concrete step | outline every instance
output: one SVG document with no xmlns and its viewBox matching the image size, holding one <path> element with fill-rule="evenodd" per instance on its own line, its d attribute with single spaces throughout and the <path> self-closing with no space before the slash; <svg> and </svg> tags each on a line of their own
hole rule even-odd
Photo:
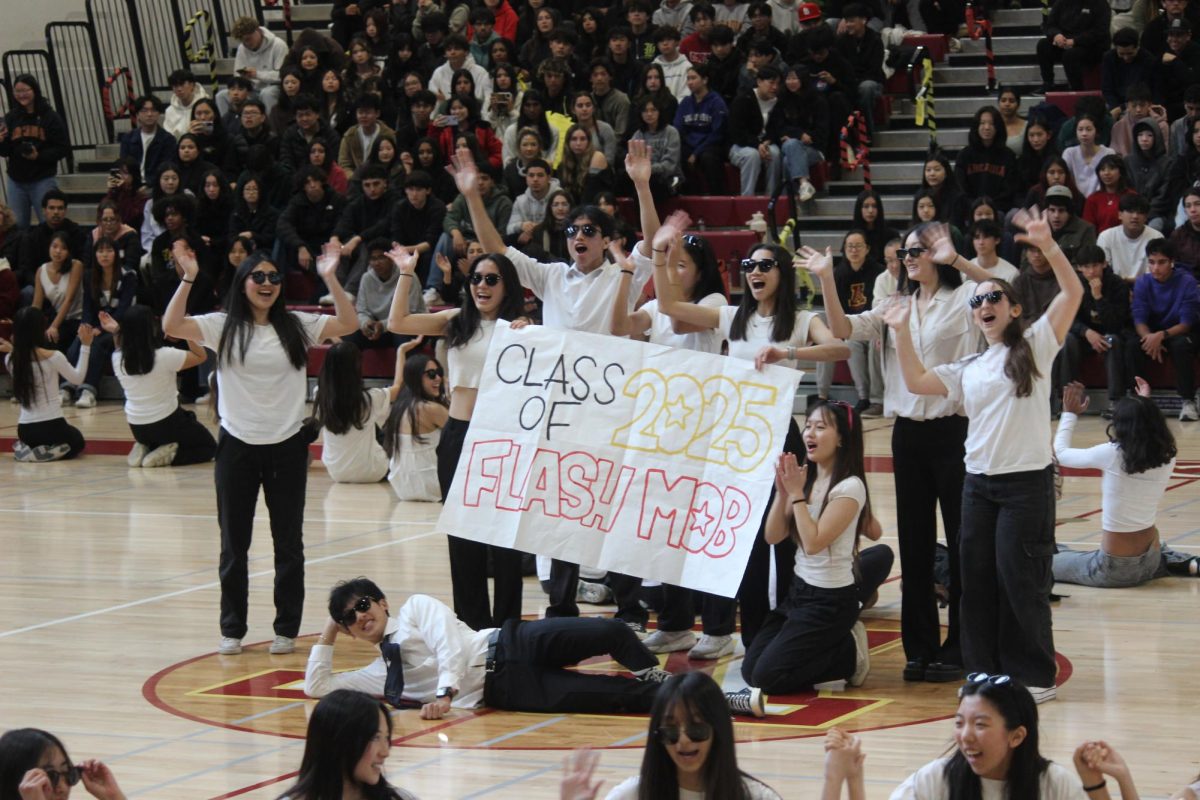
<svg viewBox="0 0 1200 800">
<path fill-rule="evenodd" d="M 1034 25 L 1041 26 L 1043 18 L 1042 8 L 1023 8 L 1019 9 L 1002 9 L 995 12 L 994 23 L 995 27 L 1004 26 L 1025 26 Z"/>
<path fill-rule="evenodd" d="M 314 3 L 313 4 L 293 5 L 291 9 L 291 16 L 294 27 L 306 27 L 329 23 L 331 19 L 332 3 Z M 277 21 L 283 23 L 283 12 L 281 8 L 264 9 L 264 20 L 270 22 Z"/>
<path fill-rule="evenodd" d="M 956 85 L 973 84 L 986 87 L 987 77 L 987 70 L 985 66 L 966 67 L 943 66 L 934 68 L 934 87 L 941 85 Z M 996 66 L 996 80 L 1001 84 L 1029 85 L 1040 86 L 1041 80 L 1038 65 Z M 1056 80 L 1066 81 L 1061 65 L 1056 65 Z"/>
<path fill-rule="evenodd" d="M 879 131 L 874 138 L 873 153 L 875 148 L 922 148 L 927 147 L 929 135 L 925 128 L 920 129 Z M 939 129 L 939 140 L 944 147 L 961 147 L 966 145 L 968 132 L 966 128 L 956 129 Z"/>
<path fill-rule="evenodd" d="M 57 182 L 60 189 L 69 195 L 80 194 L 105 194 L 107 190 L 107 173 L 80 173 L 76 172 L 57 176 Z"/>
<path fill-rule="evenodd" d="M 953 118 L 961 118 L 970 119 L 980 107 L 995 104 L 995 96 L 981 94 L 982 84 L 970 94 L 948 97 L 938 93 L 940 87 L 935 88 L 936 109 L 939 122 Z M 912 118 L 915 113 L 916 103 L 908 97 L 895 98 L 893 108 L 893 128 L 897 119 Z M 1023 112 L 1027 112 L 1034 106 L 1043 101 L 1044 98 L 1030 96 L 1022 99 L 1021 107 Z"/>
<path fill-rule="evenodd" d="M 881 180 L 872 175 L 872 187 L 882 195 L 903 195 L 910 198 L 920 189 L 920 176 L 918 172 L 912 180 Z M 825 189 L 829 197 L 856 197 L 864 188 L 860 171 L 847 174 L 847 180 L 826 183 Z"/>
<path fill-rule="evenodd" d="M 914 163 L 923 163 L 928 147 L 928 135 L 923 142 L 915 146 L 898 148 L 888 147 L 872 148 L 871 156 L 873 175 L 877 169 L 884 171 L 879 172 L 879 177 L 884 178 L 908 177 L 903 171 Z M 939 145 L 953 160 L 961 146 L 947 143 L 942 141 L 942 134 L 951 132 L 939 130 Z"/>
<path fill-rule="evenodd" d="M 993 51 L 999 60 L 1001 56 L 1012 55 L 1035 55 L 1037 42 L 1043 37 L 1037 36 L 1001 36 L 993 35 Z M 986 52 L 985 42 L 982 36 L 977 40 L 966 38 L 961 39 L 963 46 L 963 56 L 972 55 L 983 56 Z M 951 60 L 961 57 L 957 54 L 952 54 Z"/>
<path fill-rule="evenodd" d="M 872 182 L 903 181 L 920 180 L 921 173 L 923 168 L 925 147 L 923 146 L 918 155 L 912 159 L 904 161 L 875 161 L 873 155 L 871 167 Z M 844 175 L 844 181 L 857 180 L 861 185 L 861 169 Z"/>
<path fill-rule="evenodd" d="M 812 224 L 827 223 L 829 229 L 844 231 L 853 215 L 855 197 L 828 197 L 818 197 L 801 207 L 801 221 Z M 912 202 L 912 195 L 883 195 L 885 216 L 890 219 L 905 219 L 911 214 Z"/>
</svg>

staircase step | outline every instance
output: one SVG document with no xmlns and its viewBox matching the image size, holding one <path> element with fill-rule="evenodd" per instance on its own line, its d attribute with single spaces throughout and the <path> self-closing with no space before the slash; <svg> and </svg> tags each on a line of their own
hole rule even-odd
<svg viewBox="0 0 1200 800">
<path fill-rule="evenodd" d="M 1041 8 L 1002 9 L 994 13 L 994 25 L 998 27 L 1004 25 L 1011 26 L 1024 25 L 1041 26 L 1043 19 L 1043 12 Z"/>
<path fill-rule="evenodd" d="M 826 196 L 817 198 L 801 206 L 801 221 L 826 224 L 829 229 L 844 231 L 853 215 L 855 197 Z M 912 195 L 883 195 L 885 217 L 892 219 L 905 219 L 911 214 L 912 204 Z"/>
<path fill-rule="evenodd" d="M 57 176 L 56 180 L 60 189 L 70 195 L 87 193 L 104 195 L 107 191 L 107 172 L 97 173 L 80 173 L 76 172 Z"/>
<path fill-rule="evenodd" d="M 928 144 L 928 131 L 922 128 L 905 130 L 890 130 L 878 132 L 874 138 L 872 152 L 877 148 L 926 148 Z M 965 128 L 939 130 L 939 141 L 946 147 L 961 147 L 966 145 L 968 132 Z"/>
<path fill-rule="evenodd" d="M 985 87 L 987 80 L 987 70 L 985 66 L 971 67 L 940 66 L 934 69 L 934 86 L 973 84 Z M 997 81 L 1002 84 L 1033 85 L 1040 85 L 1041 79 L 1038 65 L 997 66 L 995 70 Z M 1060 64 L 1056 68 L 1056 80 L 1066 83 L 1066 80 Z"/>
<path fill-rule="evenodd" d="M 946 87 L 938 87 L 935 91 L 937 118 L 943 127 L 949 127 L 956 118 L 970 119 L 980 107 L 995 104 L 995 96 L 980 95 L 982 87 L 973 87 L 974 91 L 967 95 L 946 97 L 939 93 Z M 915 101 L 906 97 L 900 97 L 893 104 L 893 126 L 898 118 L 911 118 L 915 111 Z M 1022 99 L 1022 111 L 1027 112 L 1034 106 L 1043 101 L 1042 97 L 1027 96 Z"/>
<path fill-rule="evenodd" d="M 872 188 L 883 196 L 889 195 L 901 195 L 906 196 L 910 199 L 920 189 L 920 176 L 917 172 L 911 180 L 881 180 L 872 175 Z M 848 175 L 846 180 L 827 183 L 825 189 L 830 197 L 855 197 L 863 190 L 864 185 L 861 179 L 861 173 L 855 172 Z"/>
<path fill-rule="evenodd" d="M 996 56 L 1026 55 L 1031 57 L 1035 55 L 1037 42 L 1044 37 L 1038 36 L 999 36 L 993 35 L 993 51 Z M 951 54 L 951 63 L 955 59 L 965 56 L 977 55 L 982 57 L 986 52 L 985 42 L 982 36 L 978 40 L 967 38 L 960 39 L 963 45 L 963 54 Z"/>
<path fill-rule="evenodd" d="M 307 3 L 302 5 L 293 5 L 291 9 L 291 16 L 294 27 L 316 26 L 312 24 L 328 24 L 331 19 L 332 3 Z M 269 22 L 278 21 L 282 24 L 283 14 L 281 7 L 274 9 L 264 9 L 264 19 Z"/>
</svg>

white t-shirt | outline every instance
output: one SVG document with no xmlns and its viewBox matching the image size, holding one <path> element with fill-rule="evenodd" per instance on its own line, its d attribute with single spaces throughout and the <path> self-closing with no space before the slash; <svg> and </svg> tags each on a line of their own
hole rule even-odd
<svg viewBox="0 0 1200 800">
<path fill-rule="evenodd" d="M 1052 459 L 1051 447 L 1049 395 L 1052 363 L 1061 346 L 1056 337 L 1048 316 L 1043 315 L 1024 333 L 1031 346 L 1039 376 L 1033 380 L 1033 392 L 1028 397 L 1016 398 L 1014 384 L 1003 372 L 1009 348 L 1001 343 L 993 344 L 984 353 L 931 369 L 948 389 L 950 399 L 960 400 L 969 419 L 965 461 L 967 473 L 993 475 L 1039 470 L 1050 464 Z"/>
<path fill-rule="evenodd" d="M 244 361 L 240 359 L 235 339 L 231 363 L 225 363 L 219 356 L 217 361 L 218 407 L 222 428 L 246 444 L 261 445 L 285 441 L 299 431 L 305 414 L 306 400 L 306 365 L 293 368 L 273 325 L 254 325 Z M 221 333 L 227 315 L 223 311 L 192 317 L 201 330 L 201 344 L 218 353 Z M 326 323 L 334 316 L 290 311 L 300 323 L 310 345 L 321 341 Z"/>
<path fill-rule="evenodd" d="M 763 346 L 772 345 L 783 347 L 792 346 L 801 347 L 809 344 L 809 330 L 811 322 L 815 315 L 809 311 L 803 310 L 797 311 L 796 320 L 791 336 L 787 341 L 777 342 L 772 337 L 775 316 L 764 317 L 755 312 L 750 313 L 745 329 L 745 338 L 735 340 L 730 335 L 730 330 L 739 306 L 725 305 L 720 310 L 720 333 L 728 342 L 730 357 L 752 361 Z M 796 360 L 784 360 L 777 363 L 781 366 L 796 368 Z"/>
<path fill-rule="evenodd" d="M 950 794 L 944 773 L 949 756 L 930 762 L 907 778 L 890 796 L 890 800 L 949 800 Z M 1088 797 L 1083 791 L 1080 777 L 1072 771 L 1056 763 L 1051 763 L 1042 774 L 1039 789 L 1039 800 L 1084 800 Z M 982 800 L 1006 800 L 1006 782 L 981 778 Z"/>
<path fill-rule="evenodd" d="M 807 555 L 802 547 L 797 549 L 794 567 L 795 574 L 809 585 L 823 588 L 834 589 L 853 585 L 855 581 L 853 573 L 853 549 L 858 521 L 867 498 L 865 485 L 859 477 L 852 476 L 841 481 L 830 489 L 828 495 L 830 503 L 839 498 L 849 498 L 857 504 L 858 510 L 845 528 L 826 549 L 813 555 Z M 814 523 L 818 521 L 823 503 L 821 497 L 813 497 L 806 506 Z"/>
<path fill-rule="evenodd" d="M 547 327 L 603 334 L 611 334 L 611 302 L 621 278 L 621 267 L 608 261 L 585 275 L 575 265 L 558 262 L 545 263 L 537 261 L 510 246 L 504 253 L 514 264 L 522 285 L 543 300 L 543 325 Z M 630 258 L 634 270 L 628 308 L 632 311 L 637 294 L 651 277 L 654 263 L 641 253 L 640 244 L 633 248 Z"/>
<path fill-rule="evenodd" d="M 995 266 L 989 268 L 980 264 L 978 258 L 970 260 L 970 263 L 988 271 L 992 276 L 1000 279 L 1012 284 L 1020 274 L 1019 269 L 1005 259 L 1000 258 Z"/>
<path fill-rule="evenodd" d="M 649 315 L 652 324 L 648 330 L 650 343 L 665 345 L 676 348 L 716 354 L 720 354 L 722 334 L 715 328 L 697 332 L 682 334 L 676 334 L 673 329 L 672 319 L 658 310 L 657 298 L 647 302 L 640 309 Z M 712 293 L 699 301 L 696 305 L 720 309 L 726 305 L 726 298 L 718 293 Z"/>
<path fill-rule="evenodd" d="M 449 385 L 451 391 L 457 388 L 478 388 L 481 380 L 485 359 L 497 326 L 508 327 L 510 322 L 503 320 L 480 320 L 479 327 L 467 344 L 447 349 L 447 362 Z"/>
<path fill-rule="evenodd" d="M 17 424 L 29 424 L 53 420 L 63 417 L 59 387 L 59 377 L 65 377 L 68 383 L 75 385 L 82 383 L 86 375 L 88 361 L 91 349 L 89 345 L 81 345 L 78 363 L 73 366 L 62 352 L 56 350 L 49 358 L 34 361 L 32 372 L 34 381 L 33 404 L 28 407 L 21 405 Z M 10 375 L 12 371 L 12 353 L 5 355 L 5 362 Z"/>
<path fill-rule="evenodd" d="M 176 376 L 183 366 L 189 351 L 166 347 L 156 349 L 153 367 L 148 374 L 130 375 L 124 370 L 122 351 L 118 350 L 112 354 L 113 370 L 121 385 L 125 396 L 125 415 L 130 425 L 145 425 L 160 421 L 171 415 L 179 406 Z"/>
<path fill-rule="evenodd" d="M 362 428 L 351 427 L 345 434 L 333 434 L 326 429 L 324 433 L 322 460 L 331 479 L 343 483 L 369 483 L 381 481 L 388 473 L 388 457 L 376 437 L 376 427 L 384 424 L 390 411 L 389 390 L 385 388 L 374 388 L 367 390 L 370 406 L 367 419 Z"/>
<path fill-rule="evenodd" d="M 1097 244 L 1104 252 L 1107 260 L 1115 274 L 1128 281 L 1136 278 L 1147 271 L 1146 244 L 1150 241 L 1164 237 L 1162 233 L 1147 226 L 1137 239 L 1129 239 L 1122 226 L 1118 225 L 1101 232 L 1097 238 Z"/>
<path fill-rule="evenodd" d="M 634 776 L 627 779 L 612 789 L 606 796 L 605 800 L 638 800 L 639 776 Z M 749 794 L 751 800 L 781 800 L 781 796 L 770 787 L 756 780 L 748 778 L 743 778 L 743 783 Z M 704 793 L 680 788 L 678 794 L 679 800 L 707 800 Z M 716 797 L 710 800 L 718 800 Z"/>
</svg>

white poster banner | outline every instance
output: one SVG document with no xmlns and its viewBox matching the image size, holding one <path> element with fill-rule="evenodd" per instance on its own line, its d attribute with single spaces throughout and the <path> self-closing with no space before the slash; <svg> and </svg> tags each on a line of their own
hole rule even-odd
<svg viewBox="0 0 1200 800">
<path fill-rule="evenodd" d="M 453 484 L 439 520 L 439 530 L 457 536 L 731 597 L 736 593 L 774 482 L 774 461 L 786 437 L 799 371 L 771 366 L 759 372 L 747 361 L 606 336 L 534 327 L 517 330 L 498 326 L 487 356 L 476 405 Z"/>
</svg>

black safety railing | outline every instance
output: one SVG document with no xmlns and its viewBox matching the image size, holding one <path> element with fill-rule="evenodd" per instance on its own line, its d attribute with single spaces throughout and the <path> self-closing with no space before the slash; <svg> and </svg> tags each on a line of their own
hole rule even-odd
<svg viewBox="0 0 1200 800">
<path fill-rule="evenodd" d="M 219 6 L 222 12 L 221 19 L 225 22 L 220 31 L 221 35 L 228 41 L 229 35 L 229 30 L 233 25 L 234 21 L 240 17 L 250 17 L 256 19 L 260 25 L 264 22 L 262 4 L 256 0 L 219 0 Z M 232 53 L 231 49 L 227 49 L 226 53 Z"/>
<path fill-rule="evenodd" d="M 183 50 L 181 25 L 176 25 L 173 4 L 162 0 L 128 0 L 134 15 L 138 20 L 142 43 L 153 42 L 154 46 L 145 48 L 146 76 L 150 89 L 154 91 L 169 91 L 167 79 L 172 72 L 185 66 L 187 62 Z"/>
<path fill-rule="evenodd" d="M 105 115 L 101 91 L 105 78 L 101 70 L 97 43 L 89 24 L 84 22 L 51 22 L 44 27 L 51 71 L 56 83 L 57 110 L 66 121 L 70 136 L 72 153 L 91 151 L 101 144 L 110 142 L 113 137 L 112 127 Z"/>
<path fill-rule="evenodd" d="M 101 71 L 106 75 L 111 75 L 123 66 L 132 72 L 135 96 L 149 91 L 151 81 L 145 46 L 139 18 L 129 0 L 86 0 L 87 18 L 97 42 Z M 158 76 L 165 81 L 166 74 Z"/>
<path fill-rule="evenodd" d="M 228 56 L 228 26 L 221 3 L 216 0 L 172 0 L 171 6 L 175 27 L 178 32 L 177 37 L 187 37 L 183 29 L 201 12 L 207 13 L 207 25 L 211 26 L 212 36 L 215 44 L 214 59 Z M 193 45 L 193 52 L 203 46 L 204 40 Z M 200 27 L 204 28 L 206 24 L 202 23 Z M 185 41 L 185 59 L 187 58 Z"/>
<path fill-rule="evenodd" d="M 41 49 L 7 50 L 3 55 L 3 72 L 6 85 L 11 88 L 16 77 L 23 74 L 32 75 L 39 83 L 44 98 L 57 110 L 62 111 L 62 96 L 57 78 L 51 65 L 48 51 Z M 65 161 L 59 162 L 59 172 L 70 171 L 74 168 L 73 152 Z M 68 121 L 68 136 L 73 135 Z"/>
</svg>

